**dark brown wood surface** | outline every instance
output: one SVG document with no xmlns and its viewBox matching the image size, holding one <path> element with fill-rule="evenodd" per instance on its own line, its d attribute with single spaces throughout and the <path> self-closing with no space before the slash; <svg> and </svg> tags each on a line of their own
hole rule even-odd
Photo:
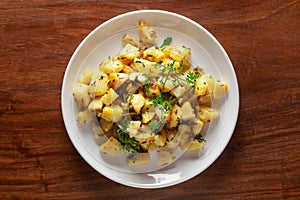
<svg viewBox="0 0 300 200">
<path fill-rule="evenodd" d="M 300 0 L 257 0 L 227 1 L 223 0 L 179 1 L 97 1 L 63 0 L 15 1 L 1 0 L 0 7 L 0 199 L 300 199 L 300 56 Z M 69 60 L 73 52 L 86 35 L 97 26 L 110 18 L 122 13 L 140 9 L 159 9 L 171 11 L 187 16 L 205 27 L 221 42 L 231 59 L 237 75 L 240 89 L 240 114 L 232 139 L 223 153 L 206 171 L 188 181 L 171 187 L 160 189 L 139 189 L 123 186 L 104 177 L 89 166 L 76 151 L 71 142 L 65 129 L 61 112 L 61 87 L 64 73 Z"/>
</svg>

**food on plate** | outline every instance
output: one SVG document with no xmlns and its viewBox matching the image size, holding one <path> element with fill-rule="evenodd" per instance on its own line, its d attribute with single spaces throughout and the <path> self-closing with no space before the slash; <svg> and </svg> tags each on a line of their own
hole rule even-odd
<svg viewBox="0 0 300 200">
<path fill-rule="evenodd" d="M 107 139 L 99 145 L 100 152 L 109 156 L 115 156 L 125 152 L 128 156 L 127 162 L 129 166 L 146 163 L 151 160 L 150 152 L 159 152 L 157 162 L 162 165 L 169 163 L 176 158 L 175 150 L 191 151 L 203 149 L 205 141 L 201 132 L 204 125 L 219 117 L 219 111 L 211 107 L 212 99 L 220 99 L 227 92 L 227 83 L 215 79 L 212 75 L 206 74 L 200 66 L 192 67 L 191 62 L 191 49 L 183 45 L 172 45 L 172 37 L 167 37 L 159 47 L 156 43 L 157 35 L 153 27 L 141 21 L 138 28 L 138 38 L 132 34 L 125 34 L 121 40 L 123 47 L 119 53 L 111 58 L 106 58 L 100 64 L 96 73 L 88 68 L 82 73 L 73 88 L 73 96 L 80 110 L 77 116 L 79 124 L 91 123 L 94 136 L 99 142 L 104 135 Z"/>
</svg>

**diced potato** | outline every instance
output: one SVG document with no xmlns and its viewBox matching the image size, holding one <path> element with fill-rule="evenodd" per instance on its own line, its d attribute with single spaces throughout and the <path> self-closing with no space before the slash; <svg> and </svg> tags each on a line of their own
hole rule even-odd
<svg viewBox="0 0 300 200">
<path fill-rule="evenodd" d="M 115 89 L 110 88 L 107 93 L 108 94 L 106 94 L 101 97 L 101 101 L 106 105 L 110 105 L 120 96 L 113 90 Z"/>
<path fill-rule="evenodd" d="M 227 83 L 218 81 L 216 81 L 214 85 L 214 90 L 213 94 L 214 98 L 218 99 L 219 98 L 220 98 L 226 93 L 227 89 Z"/>
<path fill-rule="evenodd" d="M 156 62 L 152 62 L 148 60 L 140 58 L 134 58 L 133 62 L 131 66 L 134 71 L 146 74 L 160 74 L 162 73 L 161 69 L 160 69 L 156 67 L 157 63 Z"/>
<path fill-rule="evenodd" d="M 193 124 L 192 130 L 194 135 L 199 135 L 201 131 L 203 126 L 203 122 L 201 120 L 197 119 L 194 120 L 194 126 Z"/>
<path fill-rule="evenodd" d="M 141 121 L 130 121 L 130 122 L 126 130 L 129 134 L 131 136 L 129 137 L 134 137 L 138 134 L 138 130 L 139 130 L 141 125 Z"/>
<path fill-rule="evenodd" d="M 123 110 L 119 105 L 113 105 L 111 106 L 105 106 L 103 109 L 103 111 L 101 117 L 102 118 L 108 121 L 112 122 L 116 122 L 120 120 L 122 118 Z"/>
<path fill-rule="evenodd" d="M 106 138 L 103 130 L 100 126 L 99 123 L 93 123 L 92 126 L 92 130 L 95 141 L 99 144 Z"/>
<path fill-rule="evenodd" d="M 135 135 L 132 135 L 133 136 L 139 141 L 150 140 L 154 139 L 155 134 L 153 132 L 149 126 L 150 125 L 146 125 L 142 124 L 140 128 Z M 131 134 L 129 135 L 131 136 Z"/>
<path fill-rule="evenodd" d="M 99 97 L 106 93 L 108 89 L 108 82 L 109 82 L 107 74 L 101 71 L 94 76 L 90 84 L 92 88 L 91 92 L 92 97 Z"/>
<path fill-rule="evenodd" d="M 89 93 L 90 89 L 90 86 L 82 83 L 76 83 L 73 88 L 73 90 L 72 92 L 76 102 L 78 106 L 82 109 L 86 108 L 89 104 L 91 100 Z"/>
<path fill-rule="evenodd" d="M 181 108 L 182 114 L 182 119 L 185 120 L 189 120 L 195 118 L 195 116 L 194 109 L 192 107 L 190 102 L 188 101 L 186 102 L 185 102 Z"/>
<path fill-rule="evenodd" d="M 143 58 L 148 60 L 151 61 L 156 62 L 158 63 L 162 61 L 164 57 L 164 53 L 157 48 L 153 46 L 154 47 L 151 47 L 147 49 L 143 52 Z"/>
<path fill-rule="evenodd" d="M 150 143 L 148 146 L 148 151 L 151 152 L 155 152 L 159 150 L 159 147 L 154 143 Z"/>
<path fill-rule="evenodd" d="M 170 66 L 175 69 L 177 69 L 178 72 L 182 70 L 180 62 L 177 61 L 172 59 L 166 58 L 163 60 L 163 65 L 166 66 Z"/>
<path fill-rule="evenodd" d="M 175 46 L 171 49 L 170 53 L 170 57 L 180 63 L 182 63 L 187 67 L 191 66 L 190 65 L 191 51 L 190 49 L 183 46 L 177 46 L 179 45 Z"/>
<path fill-rule="evenodd" d="M 181 107 L 176 104 L 175 104 L 172 109 L 171 114 L 170 128 L 172 128 L 177 127 L 179 122 L 182 118 L 182 114 Z"/>
<path fill-rule="evenodd" d="M 172 151 L 171 151 L 164 150 L 160 151 L 158 156 L 158 160 L 157 160 L 159 164 L 163 165 L 171 162 L 176 158 L 176 153 L 175 153 Z"/>
<path fill-rule="evenodd" d="M 146 113 L 142 113 L 142 123 L 147 123 L 151 121 L 155 114 L 155 112 L 144 112 Z"/>
<path fill-rule="evenodd" d="M 170 53 L 173 47 L 171 46 L 164 46 L 162 50 L 162 51 L 164 54 L 166 58 L 170 58 Z"/>
<path fill-rule="evenodd" d="M 83 111 L 82 111 L 77 114 L 77 119 L 80 124 L 88 123 L 92 122 L 95 118 L 95 115 L 92 113 L 87 109 Z"/>
<path fill-rule="evenodd" d="M 143 95 L 139 94 L 133 94 L 131 100 L 131 104 L 137 114 L 139 114 L 142 107 L 144 106 L 145 102 L 145 97 L 144 99 Z"/>
<path fill-rule="evenodd" d="M 166 143 L 166 138 L 167 140 L 166 135 L 167 135 L 165 130 L 163 128 L 160 133 L 162 134 L 156 134 L 154 138 L 155 139 L 154 143 L 158 146 L 161 147 L 165 145 Z"/>
<path fill-rule="evenodd" d="M 121 51 L 114 59 L 115 59 L 119 60 L 122 64 L 126 65 L 130 65 L 136 57 L 137 58 L 141 56 L 141 53 L 138 48 L 128 43 L 125 46 Z"/>
<path fill-rule="evenodd" d="M 197 139 L 194 139 L 194 140 L 185 146 L 183 150 L 191 151 L 201 149 L 205 148 L 204 147 L 204 141 L 199 142 Z"/>
<path fill-rule="evenodd" d="M 118 60 L 110 61 L 108 57 L 107 59 L 102 62 L 99 67 L 99 69 L 107 74 L 116 73 L 120 72 L 123 68 L 124 66 L 122 62 Z"/>
<path fill-rule="evenodd" d="M 175 86 L 172 81 L 174 79 L 170 78 L 169 77 L 166 81 L 165 77 L 160 77 L 158 80 L 157 84 L 162 91 L 164 92 L 168 92 L 174 88 Z"/>
<path fill-rule="evenodd" d="M 111 64 L 111 60 L 109 58 L 105 58 L 100 64 L 99 67 L 99 71 L 101 71 L 106 73 L 108 72 L 106 72 L 108 68 L 109 68 Z"/>
<path fill-rule="evenodd" d="M 85 84 L 87 84 L 87 86 L 90 82 L 92 78 L 93 74 L 93 73 L 89 68 L 87 69 L 83 72 L 79 78 L 79 82 Z"/>
<path fill-rule="evenodd" d="M 213 76 L 209 74 L 204 74 L 202 77 L 202 79 L 206 82 L 208 89 L 207 87 L 208 91 L 208 94 L 211 94 L 209 95 L 213 94 L 214 90 L 214 84 L 215 82 Z"/>
<path fill-rule="evenodd" d="M 167 140 L 170 141 L 172 141 L 176 135 L 176 132 L 173 130 L 168 130 L 166 136 L 167 136 Z"/>
<path fill-rule="evenodd" d="M 200 106 L 200 109 L 199 114 L 200 118 L 204 123 L 208 123 L 213 120 L 217 119 L 219 116 L 219 112 L 216 110 L 210 107 L 204 106 Z"/>
<path fill-rule="evenodd" d="M 131 44 L 132 46 L 139 47 L 139 43 L 138 39 L 132 34 L 129 33 L 125 34 L 122 38 L 122 45 L 125 46 L 127 45 L 125 44 Z"/>
<path fill-rule="evenodd" d="M 132 166 L 134 165 L 148 163 L 150 161 L 150 157 L 149 153 L 137 153 L 139 154 L 132 155 L 129 157 L 128 158 L 127 162 L 128 166 Z"/>
<path fill-rule="evenodd" d="M 181 96 L 186 92 L 186 88 L 183 86 L 179 86 L 175 87 L 174 89 L 172 89 L 170 93 L 177 98 Z"/>
<path fill-rule="evenodd" d="M 197 97 L 200 96 L 206 95 L 208 91 L 208 86 L 205 80 L 201 77 L 197 79 L 195 85 L 195 94 Z"/>
<path fill-rule="evenodd" d="M 129 76 L 128 74 L 122 73 L 111 73 L 108 78 L 110 82 L 109 81 L 109 85 L 113 88 L 116 89 L 120 87 L 122 85 L 128 80 Z"/>
<path fill-rule="evenodd" d="M 191 129 L 189 125 L 184 124 L 180 124 L 178 128 L 178 134 L 182 136 L 183 135 L 191 132 Z"/>
<path fill-rule="evenodd" d="M 120 154 L 121 152 L 121 151 L 120 147 L 122 146 L 120 142 L 116 139 L 114 137 L 110 137 L 105 143 L 100 146 L 100 150 L 101 152 L 110 156 L 115 156 Z"/>
<path fill-rule="evenodd" d="M 146 47 L 156 46 L 155 45 L 155 41 L 157 37 L 157 34 L 154 29 L 147 24 L 143 22 L 140 22 L 138 29 L 139 37 L 142 44 Z"/>
<path fill-rule="evenodd" d="M 210 105 L 211 104 L 211 100 L 212 98 L 210 94 L 207 94 L 203 96 L 200 96 L 198 101 L 199 105 Z"/>
<path fill-rule="evenodd" d="M 96 98 L 89 104 L 88 109 L 88 110 L 93 111 L 101 112 L 103 107 L 103 103 L 101 99 L 100 98 Z"/>
<path fill-rule="evenodd" d="M 124 73 L 129 74 L 133 72 L 133 70 L 130 66 L 126 65 L 124 65 L 123 70 Z"/>
<path fill-rule="evenodd" d="M 145 98 L 145 103 L 142 109 L 142 112 L 144 112 L 148 111 L 153 103 L 150 98 Z"/>
<path fill-rule="evenodd" d="M 111 130 L 112 130 L 113 126 L 113 122 L 105 120 L 106 119 L 101 118 L 99 122 L 100 123 L 100 127 L 104 130 L 103 131 L 107 133 L 108 132 Z"/>
</svg>

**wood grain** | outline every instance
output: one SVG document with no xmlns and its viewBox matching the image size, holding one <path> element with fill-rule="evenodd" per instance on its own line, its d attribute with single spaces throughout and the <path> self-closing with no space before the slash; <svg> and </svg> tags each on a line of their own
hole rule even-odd
<svg viewBox="0 0 300 200">
<path fill-rule="evenodd" d="M 95 1 L 63 0 L 17 1 L 1 0 L 0 5 L 0 160 L 0 199 L 154 199 L 219 199 L 299 199 L 300 195 L 300 67 L 299 62 L 300 0 L 278 0 L 228 1 L 222 0 L 182 1 Z M 73 147 L 65 130 L 61 113 L 60 100 L 62 79 L 70 57 L 83 38 L 94 28 L 110 18 L 122 13 L 141 9 L 159 9 L 171 11 L 184 15 L 196 21 L 213 33 L 227 51 L 233 63 L 238 78 L 240 90 L 240 112 L 238 122 L 231 141 L 223 153 L 212 166 L 202 173 L 189 181 L 168 188 L 151 190 L 131 188 L 116 183 L 99 174 L 84 161 Z"/>
</svg>

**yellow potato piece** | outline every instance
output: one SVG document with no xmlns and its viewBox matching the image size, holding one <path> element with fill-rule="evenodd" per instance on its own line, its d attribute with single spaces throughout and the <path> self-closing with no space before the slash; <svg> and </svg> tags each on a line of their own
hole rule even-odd
<svg viewBox="0 0 300 200">
<path fill-rule="evenodd" d="M 121 144 L 118 140 L 111 136 L 105 143 L 101 145 L 99 149 L 100 149 L 101 152 L 110 156 L 115 156 L 121 153 L 120 147 L 122 146 Z"/>
<path fill-rule="evenodd" d="M 160 150 L 158 157 L 157 162 L 162 165 L 172 162 L 176 157 L 176 155 L 173 151 L 163 150 L 161 152 Z"/>
<path fill-rule="evenodd" d="M 127 161 L 128 166 L 132 166 L 134 165 L 148 163 L 150 161 L 150 157 L 149 153 L 140 153 L 136 154 L 132 156 L 129 157 Z"/>
<path fill-rule="evenodd" d="M 119 105 L 114 105 L 110 106 L 105 106 L 103 109 L 103 111 L 101 117 L 102 118 L 108 121 L 115 122 L 119 121 L 122 118 L 123 110 Z"/>
<path fill-rule="evenodd" d="M 107 93 L 108 94 L 106 94 L 101 97 L 101 101 L 106 105 L 110 105 L 120 96 L 113 90 L 115 89 L 110 88 Z"/>
</svg>

